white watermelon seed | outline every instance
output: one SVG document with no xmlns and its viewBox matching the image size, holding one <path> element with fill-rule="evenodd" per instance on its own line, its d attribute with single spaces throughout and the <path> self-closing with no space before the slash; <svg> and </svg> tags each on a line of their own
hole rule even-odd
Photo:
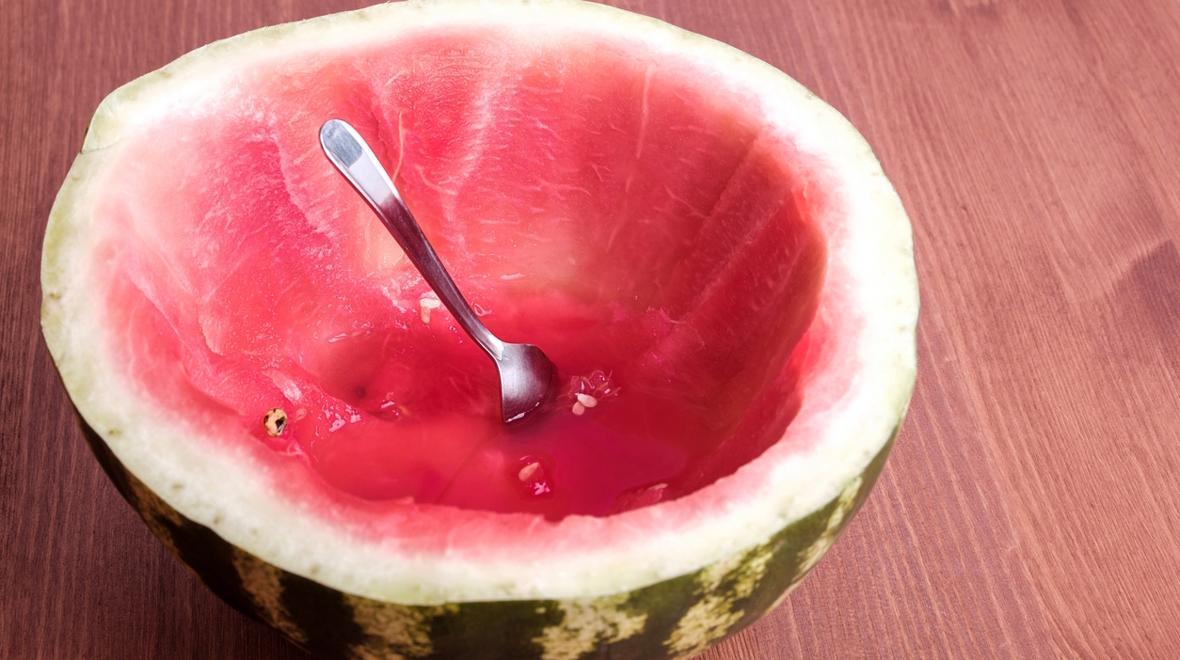
<svg viewBox="0 0 1180 660">
<path fill-rule="evenodd" d="M 578 393 L 575 395 L 577 402 L 586 408 L 595 408 L 598 404 L 598 399 L 592 395 L 584 393 Z"/>
<path fill-rule="evenodd" d="M 426 292 L 419 298 L 419 302 L 420 317 L 423 323 L 429 324 L 432 311 L 441 307 L 442 303 L 433 292 Z"/>
<path fill-rule="evenodd" d="M 540 467 L 540 462 L 531 462 L 522 467 L 518 473 L 518 477 L 520 481 L 524 482 L 534 475 Z"/>
</svg>

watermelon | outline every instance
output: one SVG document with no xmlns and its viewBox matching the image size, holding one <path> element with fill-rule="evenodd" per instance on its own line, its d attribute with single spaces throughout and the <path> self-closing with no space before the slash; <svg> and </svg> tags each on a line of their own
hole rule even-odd
<svg viewBox="0 0 1180 660">
<path fill-rule="evenodd" d="M 42 262 L 43 333 L 94 452 L 116 486 L 156 535 L 220 597 L 311 651 L 330 657 L 658 658 L 695 654 L 765 614 L 816 564 L 870 490 L 904 415 L 914 381 L 917 292 L 908 219 L 871 150 L 844 118 L 781 72 L 727 46 L 621 10 L 571 0 L 457 1 L 392 4 L 259 30 L 206 46 L 117 90 L 101 103 L 50 215 Z M 484 322 L 502 338 L 541 345 L 563 377 L 549 410 L 519 429 L 497 422 L 494 368 L 462 334 L 382 228 L 318 150 L 318 126 L 333 116 L 351 122 L 372 145 Z"/>
</svg>

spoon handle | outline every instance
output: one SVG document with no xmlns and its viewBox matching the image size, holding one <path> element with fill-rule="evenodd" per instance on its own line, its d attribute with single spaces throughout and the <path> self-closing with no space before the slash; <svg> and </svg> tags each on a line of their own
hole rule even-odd
<svg viewBox="0 0 1180 660">
<path fill-rule="evenodd" d="M 381 164 L 368 145 L 352 126 L 340 119 L 331 119 L 322 126 L 320 136 L 321 145 L 330 160 L 373 209 L 414 265 L 469 336 L 475 341 L 495 360 L 500 360 L 504 350 L 504 344 L 484 326 L 461 293 L 417 223 Z"/>
</svg>

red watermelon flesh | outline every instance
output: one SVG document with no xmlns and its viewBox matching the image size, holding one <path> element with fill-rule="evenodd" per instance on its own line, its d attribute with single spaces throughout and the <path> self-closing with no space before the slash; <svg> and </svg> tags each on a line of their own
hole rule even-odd
<svg viewBox="0 0 1180 660">
<path fill-rule="evenodd" d="M 317 478 L 288 487 L 328 490 L 350 501 L 412 500 L 487 511 L 607 515 L 693 492 L 734 471 L 780 439 L 806 392 L 806 375 L 823 332 L 813 321 L 823 281 L 826 248 L 812 217 L 822 200 L 808 183 L 820 176 L 764 131 L 746 99 L 689 63 L 626 53 L 608 41 L 536 46 L 529 56 L 485 33 L 457 29 L 345 54 L 273 63 L 224 84 L 211 113 L 193 106 L 185 118 L 152 128 L 124 146 L 118 178 L 96 207 L 109 230 L 96 267 L 117 356 L 143 391 L 195 426 L 224 428 L 219 441 L 263 446 L 286 461 L 307 463 Z M 491 329 L 507 340 L 535 342 L 560 366 L 564 388 L 542 419 L 515 429 L 498 422 L 495 369 L 441 308 L 424 321 L 419 300 L 428 290 L 382 227 L 318 150 L 318 127 L 331 116 L 351 122 L 374 147 L 450 270 Z M 268 435 L 262 417 L 278 407 L 290 420 L 280 436 Z M 597 394 L 598 405 L 574 415 L 577 392 Z"/>
</svg>

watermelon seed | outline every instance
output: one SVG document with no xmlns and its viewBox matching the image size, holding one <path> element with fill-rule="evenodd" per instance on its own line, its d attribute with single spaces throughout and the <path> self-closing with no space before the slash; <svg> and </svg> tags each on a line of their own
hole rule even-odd
<svg viewBox="0 0 1180 660">
<path fill-rule="evenodd" d="M 540 462 L 531 462 L 521 468 L 518 474 L 518 478 L 522 481 L 527 481 L 540 467 Z"/>
<path fill-rule="evenodd" d="M 579 401 L 574 403 L 571 410 L 573 414 L 579 416 L 583 415 L 586 410 L 586 406 L 585 406 Z"/>
<path fill-rule="evenodd" d="M 393 398 L 392 394 L 387 394 L 378 407 L 378 411 L 381 415 L 397 418 L 401 416 L 403 411 Z"/>
<path fill-rule="evenodd" d="M 437 295 L 432 292 L 426 292 L 419 299 L 419 303 L 420 317 L 423 323 L 428 324 L 430 323 L 431 312 L 436 309 L 440 308 L 442 304 Z"/>
<path fill-rule="evenodd" d="M 263 419 L 264 425 L 269 436 L 276 437 L 282 434 L 286 427 L 288 419 L 287 414 L 280 408 L 273 408 L 268 410 Z"/>
<path fill-rule="evenodd" d="M 577 402 L 587 409 L 596 407 L 598 404 L 598 400 L 595 396 L 580 392 L 575 395 Z"/>
<path fill-rule="evenodd" d="M 552 486 L 547 471 L 541 461 L 533 456 L 525 456 L 518 462 L 521 466 L 516 475 L 518 479 L 528 494 L 534 496 L 543 496 L 552 492 Z"/>
</svg>

